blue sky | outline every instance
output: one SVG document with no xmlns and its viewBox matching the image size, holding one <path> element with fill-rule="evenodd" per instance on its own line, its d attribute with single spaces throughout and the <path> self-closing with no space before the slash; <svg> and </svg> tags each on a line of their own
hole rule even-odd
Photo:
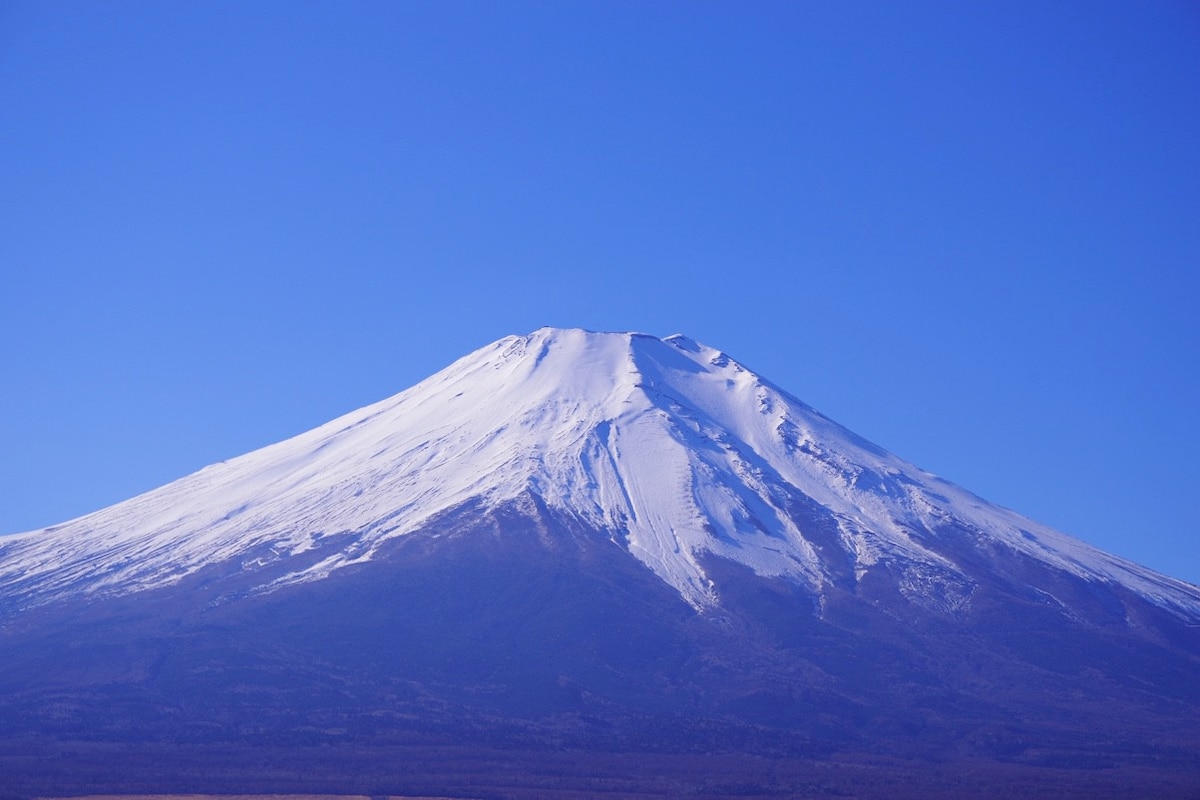
<svg viewBox="0 0 1200 800">
<path fill-rule="evenodd" d="M 1200 441 L 1196 421 L 1200 389 L 1200 9 L 1192 2 L 763 3 L 573 2 L 296 3 L 4 2 L 0 8 L 0 533 L 19 532 L 81 515 L 397 392 L 490 340 L 548 325 L 687 334 L 726 351 L 868 439 L 989 499 L 1164 572 L 1200 583 Z"/>
</svg>

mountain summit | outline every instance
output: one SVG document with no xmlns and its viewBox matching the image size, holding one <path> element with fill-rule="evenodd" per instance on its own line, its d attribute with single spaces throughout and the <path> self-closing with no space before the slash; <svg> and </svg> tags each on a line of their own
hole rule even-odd
<svg viewBox="0 0 1200 800">
<path fill-rule="evenodd" d="M 1138 794 L 1189 796 L 1200 784 L 1200 589 L 1113 556 L 989 503 L 863 440 L 723 353 L 684 337 L 545 328 L 491 343 L 406 391 L 283 442 L 210 467 L 133 499 L 60 525 L 0 540 L 0 727 L 14 733 L 0 749 L 0 773 L 29 794 L 213 792 L 334 792 L 538 796 L 451 770 L 498 746 L 529 781 L 551 773 L 577 790 L 617 762 L 597 755 L 577 776 L 547 753 L 640 753 L 657 765 L 699 753 L 733 754 L 702 769 L 692 762 L 660 795 L 695 794 L 733 773 L 740 796 L 795 796 L 798 783 L 757 773 L 768 758 L 776 775 L 830 776 L 827 759 L 900 759 L 908 765 L 968 763 L 981 793 L 1017 782 L 1048 794 L 1095 783 L 1089 770 L 1125 770 Z M 84 754 L 57 778 L 29 757 L 53 747 Z M 114 752 L 136 764 L 163 763 L 156 780 L 106 773 Z M 440 778 L 422 783 L 396 764 L 432 767 L 432 747 Z M 871 797 L 868 772 L 830 788 Z M 930 778 L 920 797 L 945 790 Z"/>
<path fill-rule="evenodd" d="M 698 609 L 720 606 L 720 589 L 702 565 L 706 558 L 728 559 L 763 576 L 783 576 L 820 598 L 830 585 L 852 585 L 885 571 L 913 601 L 949 611 L 969 601 L 975 582 L 961 552 L 968 538 L 973 549 L 1026 559 L 1095 583 L 1120 585 L 1162 607 L 1200 616 L 1200 597 L 1194 587 L 1138 567 L 984 501 L 858 438 L 721 352 L 684 337 L 543 328 L 527 336 L 509 336 L 480 349 L 405 392 L 281 443 L 213 466 L 143 496 L 47 530 L 0 540 L 0 591 L 37 602 L 72 593 L 122 593 L 167 585 L 214 564 L 236 560 L 241 569 L 273 575 L 259 589 L 323 577 L 342 567 L 369 560 L 387 540 L 410 533 L 469 501 L 493 508 L 529 496 L 610 536 Z"/>
</svg>

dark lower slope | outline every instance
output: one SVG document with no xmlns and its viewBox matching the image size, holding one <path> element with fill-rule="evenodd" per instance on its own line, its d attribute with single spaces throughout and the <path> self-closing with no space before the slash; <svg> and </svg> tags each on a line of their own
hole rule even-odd
<svg viewBox="0 0 1200 800">
<path fill-rule="evenodd" d="M 886 573 L 831 592 L 818 612 L 816 598 L 788 583 L 763 579 L 725 561 L 707 564 L 724 600 L 720 612 L 697 614 L 619 544 L 552 514 L 532 498 L 497 513 L 462 508 L 422 533 L 396 540 L 382 557 L 318 581 L 262 594 L 251 591 L 263 578 L 225 564 L 172 589 L 6 615 L 0 633 L 0 781 L 14 796 L 131 791 L 457 793 L 469 796 L 565 796 L 568 788 L 617 796 L 856 794 L 874 796 L 989 794 L 998 786 L 1023 786 L 1027 796 L 1128 796 L 1153 787 L 1156 796 L 1188 796 L 1200 791 L 1200 695 L 1194 633 L 1137 599 L 1100 592 L 1090 613 L 1073 617 L 1019 584 L 977 583 L 970 604 L 949 615 L 907 600 Z M 1098 590 L 1061 576 L 1039 574 L 1038 581 L 1061 581 L 1055 596 Z"/>
</svg>

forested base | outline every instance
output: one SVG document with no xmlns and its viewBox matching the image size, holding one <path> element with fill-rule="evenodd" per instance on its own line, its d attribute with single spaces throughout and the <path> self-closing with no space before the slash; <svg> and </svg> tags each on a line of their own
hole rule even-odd
<svg viewBox="0 0 1200 800">
<path fill-rule="evenodd" d="M 445 746 L 366 747 L 333 745 L 310 747 L 130 745 L 28 740 L 0 744 L 0 800 L 106 794 L 321 794 L 543 799 L 723 797 L 754 798 L 854 797 L 892 800 L 1005 796 L 1029 798 L 1194 798 L 1200 795 L 1200 774 L 1139 767 L 1089 770 L 1052 768 L 971 759 L 932 764 L 847 754 L 824 760 L 775 759 L 737 753 L 679 754 L 610 753 Z"/>
</svg>

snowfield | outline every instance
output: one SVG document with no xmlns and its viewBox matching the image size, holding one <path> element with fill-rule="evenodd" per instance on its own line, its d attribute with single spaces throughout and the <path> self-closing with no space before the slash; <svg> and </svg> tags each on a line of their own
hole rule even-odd
<svg viewBox="0 0 1200 800">
<path fill-rule="evenodd" d="M 970 596 L 970 581 L 945 537 L 970 535 L 1087 580 L 1117 584 L 1181 616 L 1200 616 L 1200 591 L 995 506 L 866 442 L 723 354 L 688 338 L 543 328 L 527 336 L 509 336 L 480 349 L 404 392 L 278 444 L 214 465 L 153 491 L 60 525 L 0 540 L 0 594 L 31 605 L 70 595 L 125 593 L 168 585 L 209 565 L 233 561 L 249 572 L 267 565 L 284 566 L 285 577 L 264 578 L 263 587 L 319 579 L 347 565 L 370 560 L 387 540 L 419 530 L 433 518 L 470 501 L 497 506 L 532 495 L 610 536 L 698 609 L 720 605 L 722 595 L 701 564 L 713 556 L 737 562 L 762 575 L 783 576 L 820 596 L 831 580 L 830 547 L 852 562 L 856 580 L 879 568 L 905 575 L 904 592 L 948 608 Z M 340 544 L 321 560 L 293 559 L 335 536 Z"/>
</svg>

